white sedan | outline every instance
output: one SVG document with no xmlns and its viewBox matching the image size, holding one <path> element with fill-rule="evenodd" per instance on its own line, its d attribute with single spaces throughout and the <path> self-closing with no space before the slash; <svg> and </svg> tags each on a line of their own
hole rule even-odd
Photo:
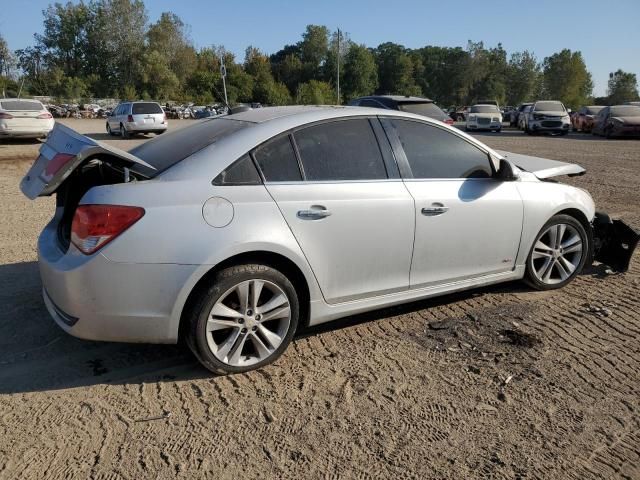
<svg viewBox="0 0 640 480">
<path fill-rule="evenodd" d="M 36 138 L 46 137 L 54 126 L 54 120 L 51 114 L 40 101 L 25 99 L 0 99 L 0 138 L 9 137 Z"/>
<path fill-rule="evenodd" d="M 502 127 L 502 115 L 497 106 L 488 104 L 487 105 L 482 104 L 478 105 L 475 105 L 470 108 L 466 121 L 465 129 L 468 131 L 475 130 L 488 130 L 500 132 Z"/>
</svg>

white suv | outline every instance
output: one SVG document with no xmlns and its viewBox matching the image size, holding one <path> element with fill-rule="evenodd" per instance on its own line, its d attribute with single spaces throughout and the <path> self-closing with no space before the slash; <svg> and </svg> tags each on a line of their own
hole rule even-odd
<svg viewBox="0 0 640 480">
<path fill-rule="evenodd" d="M 111 135 L 119 134 L 124 138 L 129 138 L 130 135 L 138 133 L 151 133 L 160 134 L 167 130 L 168 124 L 166 116 L 161 106 L 155 102 L 137 101 L 135 102 L 124 102 L 118 105 L 107 118 L 106 127 L 107 132 Z"/>
<path fill-rule="evenodd" d="M 532 105 L 526 119 L 524 129 L 527 134 L 530 134 L 542 132 L 557 133 L 561 135 L 566 135 L 569 131 L 571 124 L 569 113 L 563 104 L 558 101 L 538 101 Z"/>
</svg>

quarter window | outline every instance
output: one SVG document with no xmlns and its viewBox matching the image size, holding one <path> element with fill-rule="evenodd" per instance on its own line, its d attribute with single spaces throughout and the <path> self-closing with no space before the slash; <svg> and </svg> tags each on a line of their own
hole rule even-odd
<svg viewBox="0 0 640 480">
<path fill-rule="evenodd" d="M 414 178 L 422 179 L 437 178 L 487 178 L 493 176 L 488 155 L 464 139 L 444 129 L 418 122 L 403 120 L 391 119 L 390 122 L 397 134 L 401 142 Z"/>
<path fill-rule="evenodd" d="M 266 181 L 276 182 L 281 181 L 301 181 L 302 178 L 297 159 L 289 136 L 285 135 L 274 139 L 259 147 L 254 152 L 254 156 L 261 171 Z"/>
<path fill-rule="evenodd" d="M 236 161 L 217 176 L 212 183 L 215 185 L 257 185 L 261 184 L 261 179 L 250 156 L 247 154 Z"/>
<path fill-rule="evenodd" d="M 387 179 L 387 174 L 381 152 L 368 119 L 354 119 L 330 122 L 304 128 L 294 133 L 294 137 L 298 147 L 306 180 L 315 181 L 364 180 Z"/>
</svg>

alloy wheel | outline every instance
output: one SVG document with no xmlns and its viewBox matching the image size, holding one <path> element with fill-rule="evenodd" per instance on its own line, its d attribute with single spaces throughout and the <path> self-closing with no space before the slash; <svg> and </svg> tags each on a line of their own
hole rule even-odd
<svg viewBox="0 0 640 480">
<path fill-rule="evenodd" d="M 206 338 L 209 349 L 218 360 L 230 366 L 239 367 L 252 365 L 262 361 L 274 354 L 285 338 L 291 322 L 291 310 L 289 300 L 285 292 L 277 285 L 266 280 L 253 279 L 238 283 L 220 296 L 209 313 L 206 325 Z"/>
<path fill-rule="evenodd" d="M 537 280 L 548 285 L 557 284 L 563 282 L 573 275 L 580 264 L 583 254 L 583 240 L 575 227 L 568 224 L 560 223 L 551 226 L 540 235 L 536 241 L 531 257 L 532 269 Z"/>
</svg>

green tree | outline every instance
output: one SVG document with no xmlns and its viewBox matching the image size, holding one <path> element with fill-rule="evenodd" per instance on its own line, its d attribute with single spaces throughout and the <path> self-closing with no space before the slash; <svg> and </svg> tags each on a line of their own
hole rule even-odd
<svg viewBox="0 0 640 480">
<path fill-rule="evenodd" d="M 7 43 L 2 35 L 0 33 L 0 76 L 10 77 L 12 73 L 14 63 L 14 59 L 12 54 L 8 47 Z"/>
<path fill-rule="evenodd" d="M 386 94 L 415 95 L 422 95 L 421 89 L 417 84 L 415 80 L 416 69 L 413 61 L 403 46 L 389 42 L 379 45 L 375 50 L 375 54 L 378 72 L 379 85 L 377 93 Z"/>
<path fill-rule="evenodd" d="M 166 56 L 156 50 L 145 53 L 142 59 L 143 65 L 142 77 L 145 90 L 150 97 L 159 100 L 165 100 L 174 98 L 178 90 L 180 83 L 179 79 L 169 66 L 169 62 Z"/>
<path fill-rule="evenodd" d="M 573 52 L 568 49 L 563 49 L 562 51 L 544 59 L 543 66 L 543 96 L 548 99 L 552 99 L 559 100 L 569 107 L 575 109 L 582 105 L 584 105 L 591 96 L 593 88 L 591 76 L 586 67 L 581 52 Z"/>
<path fill-rule="evenodd" d="M 314 25 L 307 25 L 305 32 L 302 35 L 302 40 L 299 44 L 300 58 L 303 64 L 303 70 L 306 80 L 314 78 L 318 79 L 322 77 L 322 68 L 327 58 L 329 46 L 329 31 L 326 26 Z"/>
<path fill-rule="evenodd" d="M 333 104 L 335 100 L 335 93 L 331 85 L 326 82 L 315 80 L 310 80 L 310 81 L 299 85 L 296 94 L 296 103 L 306 105 L 322 105 Z"/>
<path fill-rule="evenodd" d="M 635 74 L 623 71 L 619 69 L 615 72 L 610 73 L 608 84 L 608 101 L 610 105 L 615 105 L 630 101 L 636 101 L 640 99 L 637 79 Z"/>
<path fill-rule="evenodd" d="M 452 48 L 446 47 L 428 46 L 415 51 L 421 57 L 422 71 L 417 72 L 417 81 L 426 96 L 439 102 L 440 105 L 459 105 L 467 103 L 470 82 L 467 75 L 471 64 L 471 58 L 468 52 L 460 47 Z"/>
<path fill-rule="evenodd" d="M 182 84 L 189 75 L 195 70 L 197 61 L 196 53 L 188 37 L 188 27 L 178 16 L 170 12 L 163 12 L 158 21 L 150 26 L 147 32 L 147 48 L 152 51 L 156 51 L 166 57 L 168 66 L 178 80 Z"/>
<path fill-rule="evenodd" d="M 535 56 L 528 51 L 513 53 L 510 58 L 507 70 L 507 77 L 506 81 L 507 87 L 507 95 L 506 100 L 509 105 L 517 105 L 525 101 L 533 99 L 541 79 L 540 67 Z"/>
<path fill-rule="evenodd" d="M 344 78 L 341 84 L 343 87 L 343 93 L 346 101 L 360 96 L 370 95 L 374 93 L 378 86 L 377 67 L 373 53 L 364 45 L 351 44 L 345 59 L 344 72 Z"/>
</svg>

